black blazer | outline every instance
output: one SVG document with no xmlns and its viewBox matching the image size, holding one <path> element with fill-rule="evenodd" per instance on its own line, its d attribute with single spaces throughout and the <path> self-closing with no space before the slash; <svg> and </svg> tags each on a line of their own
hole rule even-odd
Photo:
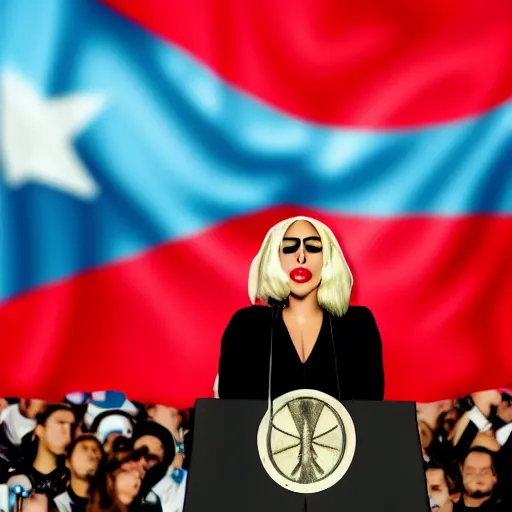
<svg viewBox="0 0 512 512">
<path fill-rule="evenodd" d="M 308 388 L 325 392 L 337 399 L 382 400 L 384 396 L 384 377 L 381 338 L 373 315 L 367 307 L 351 306 L 343 317 L 335 317 L 324 310 L 324 318 L 319 336 L 311 353 L 305 363 L 300 360 L 283 320 L 281 310 L 265 306 L 251 306 L 237 311 L 230 320 L 222 339 L 219 366 L 219 399 L 230 398 L 268 400 L 269 382 L 270 340 L 272 331 L 272 399 L 295 389 Z"/>
</svg>

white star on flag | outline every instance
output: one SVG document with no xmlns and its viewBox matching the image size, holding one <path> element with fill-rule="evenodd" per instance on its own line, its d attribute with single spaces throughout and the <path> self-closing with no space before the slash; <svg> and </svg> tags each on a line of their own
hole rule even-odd
<svg viewBox="0 0 512 512">
<path fill-rule="evenodd" d="M 73 147 L 73 139 L 80 134 L 105 105 L 105 95 L 77 93 L 51 99 L 43 97 L 26 80 L 11 72 L 3 73 L 0 86 L 0 146 L 3 150 L 0 154 L 6 185 L 17 187 L 29 182 L 34 182 L 51 187 L 85 200 L 90 200 L 97 196 L 100 190 L 98 185 L 91 176 Z"/>
</svg>

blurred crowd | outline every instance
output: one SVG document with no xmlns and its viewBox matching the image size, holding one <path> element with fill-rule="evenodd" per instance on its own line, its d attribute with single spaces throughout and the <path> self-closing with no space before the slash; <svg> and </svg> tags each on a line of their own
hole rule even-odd
<svg viewBox="0 0 512 512">
<path fill-rule="evenodd" d="M 128 400 L 124 394 L 108 391 L 97 393 L 75 393 L 67 396 L 60 403 L 46 403 L 40 400 L 0 399 L 0 482 L 26 489 L 18 498 L 24 512 L 52 511 L 69 512 L 127 511 L 151 508 L 156 511 L 183 512 L 191 444 L 190 439 L 193 422 L 193 410 L 182 411 L 161 405 L 143 404 Z M 449 400 L 417 405 L 417 417 L 431 510 L 439 512 L 459 512 L 469 510 L 488 512 L 512 512 L 512 390 L 499 389 L 475 393 L 457 400 Z"/>
<path fill-rule="evenodd" d="M 63 512 L 123 511 L 145 509 L 166 512 L 182 512 L 184 504 L 188 461 L 185 457 L 190 411 L 181 411 L 160 405 L 138 403 L 128 400 L 124 394 L 110 391 L 90 394 L 78 393 L 68 395 L 60 403 L 46 403 L 40 400 L 0 399 L 0 483 L 9 482 L 9 488 L 32 490 L 19 496 L 23 511 L 57 510 Z"/>
<path fill-rule="evenodd" d="M 512 390 L 505 389 L 480 392 L 455 400 L 447 400 L 426 404 L 417 404 L 417 417 L 426 474 L 427 487 L 432 511 L 443 512 L 479 511 L 484 512 L 512 512 Z"/>
</svg>

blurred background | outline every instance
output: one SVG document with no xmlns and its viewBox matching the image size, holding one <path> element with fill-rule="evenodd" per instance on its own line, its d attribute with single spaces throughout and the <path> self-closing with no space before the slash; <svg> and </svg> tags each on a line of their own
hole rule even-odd
<svg viewBox="0 0 512 512">
<path fill-rule="evenodd" d="M 504 510 L 511 486 L 512 350 L 508 317 L 512 295 L 512 4 L 507 0 L 360 0 L 283 0 L 2 0 L 0 6 L 0 397 L 0 415 L 0 481 L 27 475 L 35 492 L 26 492 L 23 509 L 102 510 L 101 502 L 181 512 L 184 501 L 195 398 L 213 396 L 221 336 L 233 312 L 247 304 L 248 268 L 270 226 L 287 217 L 306 214 L 325 222 L 337 235 L 356 280 L 352 302 L 371 308 L 383 338 L 387 400 L 415 400 L 431 510 Z"/>
<path fill-rule="evenodd" d="M 222 333 L 234 311 L 248 304 L 247 271 L 268 229 L 281 219 L 301 213 L 329 224 L 339 239 L 356 279 L 352 302 L 372 309 L 383 337 L 387 398 L 430 402 L 512 384 L 512 351 L 507 316 L 511 298 L 512 200 L 512 7 L 509 1 L 360 1 L 297 0 L 293 1 L 180 0 L 5 0 L 1 3 L 0 98 L 0 330 L 2 342 L 1 395 L 57 401 L 72 391 L 121 390 L 135 400 L 186 409 L 199 397 L 212 396 Z"/>
</svg>

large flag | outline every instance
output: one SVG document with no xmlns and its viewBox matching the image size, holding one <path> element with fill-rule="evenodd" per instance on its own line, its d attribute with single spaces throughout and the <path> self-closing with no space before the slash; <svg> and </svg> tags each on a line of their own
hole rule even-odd
<svg viewBox="0 0 512 512">
<path fill-rule="evenodd" d="M 223 330 L 235 310 L 246 305 L 248 268 L 270 226 L 289 216 L 306 213 L 334 228 L 355 276 L 353 303 L 371 307 L 383 336 L 387 398 L 430 401 L 512 383 L 512 341 L 509 317 L 512 299 L 512 10 L 510 0 L 397 0 L 301 0 L 277 2 L 273 0 L 103 0 L 4 0 L 1 7 L 0 212 L 0 394 L 59 400 L 67 392 L 117 388 L 135 399 L 189 407 L 196 397 L 211 396 Z"/>
</svg>

